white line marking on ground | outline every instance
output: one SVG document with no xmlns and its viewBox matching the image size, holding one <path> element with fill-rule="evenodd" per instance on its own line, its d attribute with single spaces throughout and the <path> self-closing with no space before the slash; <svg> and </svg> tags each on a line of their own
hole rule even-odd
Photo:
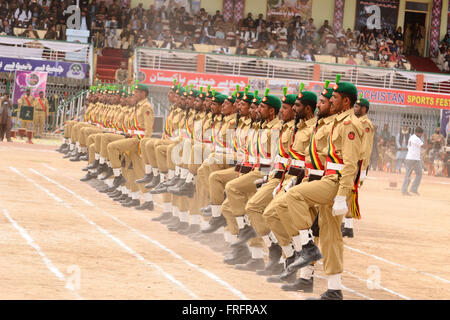
<svg viewBox="0 0 450 320">
<path fill-rule="evenodd" d="M 412 300 L 412 299 L 397 292 L 388 288 L 384 287 L 380 285 L 380 289 L 381 289 L 392 294 L 400 297 L 403 299 L 408 300 Z M 350 276 L 359 280 L 365 283 L 367 283 L 367 280 L 359 277 L 356 275 L 348 271 L 345 271 L 344 269 L 344 273 L 350 275 Z"/>
<path fill-rule="evenodd" d="M 248 298 L 241 292 L 211 272 L 202 268 L 197 265 L 190 262 L 162 244 L 123 222 L 119 219 L 100 208 L 95 205 L 94 204 L 94 208 L 106 215 L 120 224 L 126 227 L 136 233 L 143 238 L 167 252 L 177 259 L 183 262 L 189 266 L 195 269 L 220 284 L 242 300 L 248 300 Z M 78 199 L 85 199 L 71 190 L 63 186 L 59 183 L 39 172 L 35 170 L 29 169 L 38 175 L 62 189 L 68 192 Z"/>
<path fill-rule="evenodd" d="M 41 163 L 42 166 L 46 167 L 46 168 L 51 170 L 55 172 L 58 170 L 49 165 L 45 163 Z"/>
<path fill-rule="evenodd" d="M 88 218 L 83 214 L 79 211 L 75 209 L 70 205 L 57 197 L 46 188 L 38 184 L 33 180 L 20 172 L 20 171 L 13 167 L 9 167 L 11 170 L 21 176 L 39 189 L 46 193 L 52 198 L 57 201 L 62 203 L 62 205 L 71 210 L 78 215 L 85 221 L 89 224 L 93 226 L 103 234 L 108 237 L 129 253 L 134 256 L 140 261 L 142 261 L 151 267 L 155 269 L 160 272 L 163 276 L 181 288 L 185 292 L 190 296 L 195 299 L 199 299 L 199 297 L 194 293 L 186 287 L 179 281 L 175 279 L 172 275 L 166 272 L 159 266 L 147 260 L 133 250 L 127 246 L 118 238 L 111 234 L 107 231 Z"/>
<path fill-rule="evenodd" d="M 398 267 L 404 269 L 422 274 L 428 276 L 445 283 L 450 283 L 450 281 L 441 277 L 434 275 L 430 273 L 421 271 L 414 268 L 403 265 L 383 258 L 363 251 L 359 249 L 354 248 L 347 245 L 344 245 L 344 247 L 352 251 L 354 251 L 364 255 L 369 256 L 375 259 Z"/>
<path fill-rule="evenodd" d="M 34 240 L 22 226 L 21 226 L 12 218 L 7 210 L 3 208 L 2 211 L 4 215 L 25 240 L 29 246 L 31 246 L 39 255 L 42 259 L 47 268 L 61 281 L 66 281 L 66 278 L 45 254 Z M 76 291 L 69 287 L 64 287 L 76 296 L 76 298 L 81 300 L 83 299 Z"/>
</svg>

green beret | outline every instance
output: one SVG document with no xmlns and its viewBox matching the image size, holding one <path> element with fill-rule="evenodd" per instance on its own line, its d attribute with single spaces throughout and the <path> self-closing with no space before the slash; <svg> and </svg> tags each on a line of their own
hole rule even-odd
<svg viewBox="0 0 450 320">
<path fill-rule="evenodd" d="M 179 96 L 182 96 L 185 91 L 183 87 L 179 87 L 176 92 Z"/>
<path fill-rule="evenodd" d="M 317 96 L 314 92 L 308 91 L 302 91 L 297 95 L 297 99 L 301 101 L 301 102 L 306 101 L 312 101 L 316 103 L 317 103 Z"/>
<path fill-rule="evenodd" d="M 212 101 L 221 104 L 228 98 L 227 96 L 219 93 L 217 93 L 212 97 Z"/>
<path fill-rule="evenodd" d="M 200 91 L 195 89 L 191 90 L 190 89 L 189 96 L 195 97 L 198 97 L 200 93 Z"/>
<path fill-rule="evenodd" d="M 140 90 L 148 93 L 149 91 L 148 86 L 147 86 L 143 84 L 138 84 L 136 88 L 136 90 Z"/>
<path fill-rule="evenodd" d="M 297 95 L 293 94 L 288 94 L 284 96 L 283 95 L 282 102 L 290 105 L 294 105 L 297 98 Z"/>
<path fill-rule="evenodd" d="M 259 105 L 261 103 L 262 99 L 262 98 L 258 96 L 259 91 L 257 90 L 255 90 L 254 93 L 254 97 L 252 101 L 252 103 L 257 104 L 255 105 Z"/>
<path fill-rule="evenodd" d="M 243 96 L 242 100 L 246 102 L 251 104 L 255 98 L 255 95 L 252 93 L 248 92 L 247 94 Z"/>
<path fill-rule="evenodd" d="M 231 103 L 235 103 L 236 99 L 236 95 L 228 95 L 226 99 L 230 101 Z"/>
<path fill-rule="evenodd" d="M 265 96 L 263 97 L 261 102 L 266 104 L 274 108 L 278 111 L 281 109 L 281 105 L 282 103 L 280 99 L 277 96 L 271 95 L 268 94 L 269 90 L 270 89 L 266 89 Z"/>
<path fill-rule="evenodd" d="M 243 99 L 245 95 L 246 94 L 242 91 L 238 91 L 236 94 L 236 99 L 238 99 L 243 100 Z"/>
<path fill-rule="evenodd" d="M 363 98 L 359 98 L 356 102 L 356 104 L 360 105 L 360 106 L 369 108 L 370 107 L 370 103 L 367 99 Z"/>
<path fill-rule="evenodd" d="M 357 89 L 355 85 L 349 82 L 338 82 L 340 83 L 336 83 L 333 88 L 334 92 L 347 94 L 356 96 L 357 98 L 358 93 Z"/>
</svg>

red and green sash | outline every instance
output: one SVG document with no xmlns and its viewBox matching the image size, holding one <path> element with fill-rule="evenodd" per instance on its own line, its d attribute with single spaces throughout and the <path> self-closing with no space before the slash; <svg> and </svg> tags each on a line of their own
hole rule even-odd
<svg viewBox="0 0 450 320">
<path fill-rule="evenodd" d="M 309 153 L 311 161 L 311 163 L 306 164 L 306 167 L 310 169 L 320 170 L 324 170 L 324 166 L 321 161 L 318 152 L 317 147 L 316 136 L 318 129 L 318 125 L 316 125 L 316 126 L 311 137 L 309 148 Z"/>
<path fill-rule="evenodd" d="M 343 160 L 339 158 L 336 152 L 336 148 L 332 141 L 333 131 L 334 131 L 334 127 L 333 125 L 328 141 L 328 147 L 327 162 L 329 162 L 339 164 L 344 164 Z M 339 170 L 335 170 L 327 169 L 325 175 L 336 174 L 340 175 L 341 177 L 341 171 Z"/>
</svg>

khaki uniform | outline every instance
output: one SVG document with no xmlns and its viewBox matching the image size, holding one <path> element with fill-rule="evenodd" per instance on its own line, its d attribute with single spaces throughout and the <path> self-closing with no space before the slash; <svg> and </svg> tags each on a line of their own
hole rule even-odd
<svg viewBox="0 0 450 320">
<path fill-rule="evenodd" d="M 49 104 L 47 99 L 46 98 L 40 99 L 39 97 L 35 99 L 34 104 L 34 135 L 36 138 L 36 136 L 40 137 L 44 134 L 44 129 L 45 121 L 47 117 L 49 109 Z"/>
<path fill-rule="evenodd" d="M 324 264 L 325 274 L 330 275 L 338 274 L 343 272 L 343 243 L 341 231 L 341 226 L 343 215 L 333 216 L 332 208 L 336 195 L 350 197 L 354 182 L 359 166 L 363 128 L 358 118 L 354 114 L 352 108 L 336 116 L 333 124 L 328 152 L 325 176 L 320 180 L 304 183 L 290 189 L 287 194 L 285 202 L 280 202 L 277 211 L 289 210 L 291 217 L 297 215 L 302 216 L 300 230 L 308 230 L 312 225 L 310 208 L 319 204 L 320 215 L 319 216 L 320 240 Z"/>
<path fill-rule="evenodd" d="M 324 172 L 323 170 L 326 163 L 326 158 L 328 147 L 328 139 L 335 116 L 335 115 L 323 119 L 317 120 L 313 118 L 305 122 L 300 123 L 298 129 L 293 146 L 294 151 L 304 157 L 305 165 L 310 173 L 310 179 L 313 174 L 317 176 L 322 176 Z M 277 210 L 278 205 L 287 199 L 287 193 L 280 191 L 264 212 L 264 218 L 275 235 L 281 246 L 287 246 L 290 242 L 292 237 L 298 235 L 298 227 L 297 216 L 291 217 L 288 211 L 283 211 Z M 311 161 L 311 145 L 316 144 L 317 162 L 316 160 L 314 166 Z M 311 206 L 310 210 L 311 218 L 313 222 L 317 211 Z M 309 178 L 305 178 L 302 183 L 308 182 Z M 312 135 L 313 131 L 317 131 L 312 140 Z"/>
</svg>

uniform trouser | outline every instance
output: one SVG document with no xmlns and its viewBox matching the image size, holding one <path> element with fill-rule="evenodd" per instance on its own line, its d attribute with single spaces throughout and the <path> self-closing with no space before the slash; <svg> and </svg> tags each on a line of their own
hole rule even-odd
<svg viewBox="0 0 450 320">
<path fill-rule="evenodd" d="M 108 159 L 108 151 L 107 147 L 109 144 L 110 143 L 118 140 L 125 139 L 125 137 L 121 135 L 110 133 L 104 133 L 99 136 L 100 138 L 100 153 L 99 151 L 100 156 L 106 158 L 104 159 Z"/>
<path fill-rule="evenodd" d="M 263 178 L 263 174 L 257 169 L 254 170 L 235 179 L 231 181 L 226 185 L 225 189 L 226 195 L 231 207 L 233 215 L 236 217 L 245 215 L 245 208 L 246 204 L 250 197 L 254 195 L 257 190 L 256 186 L 255 181 Z"/>
<path fill-rule="evenodd" d="M 84 122 L 81 122 L 74 125 L 73 126 L 71 130 L 71 135 L 70 137 L 73 143 L 79 142 L 80 132 L 81 128 L 85 127 L 89 127 L 92 126 L 88 123 Z"/>
<path fill-rule="evenodd" d="M 319 205 L 320 214 L 319 216 L 320 242 L 324 265 L 325 274 L 329 275 L 338 274 L 343 272 L 343 242 L 341 230 L 341 224 L 343 219 L 343 215 L 333 216 L 332 211 L 333 202 L 339 188 L 339 181 L 337 175 L 329 175 L 320 180 L 301 184 L 290 189 L 286 195 L 286 201 L 280 201 L 276 210 L 284 211 L 289 210 L 290 216 L 295 218 L 296 227 L 300 230 L 306 230 L 310 228 L 313 222 L 313 216 L 310 209 L 315 205 Z"/>
<path fill-rule="evenodd" d="M 11 117 L 7 117 L 6 122 L 7 123 L 0 123 L 0 141 L 4 140 L 5 135 L 8 140 L 11 139 L 11 132 L 12 124 Z"/>
<path fill-rule="evenodd" d="M 87 144 L 89 147 L 89 163 L 93 163 L 95 160 L 95 153 L 98 153 L 97 149 L 96 151 L 95 143 L 97 136 L 100 136 L 104 133 L 100 132 L 99 133 L 95 133 L 91 134 L 87 137 Z"/>
<path fill-rule="evenodd" d="M 212 205 L 221 205 L 225 198 L 224 191 L 225 193 L 225 187 L 227 183 L 239 177 L 239 173 L 235 171 L 235 167 L 230 167 L 230 168 L 213 172 L 209 176 L 209 187 L 210 201 Z"/>
<path fill-rule="evenodd" d="M 64 134 L 64 138 L 68 139 L 69 137 L 70 139 L 71 130 L 72 126 L 77 123 L 79 122 L 75 121 L 69 120 L 70 121 L 66 121 L 65 126 Z"/>
<path fill-rule="evenodd" d="M 22 127 L 29 131 L 31 130 L 33 126 L 32 127 L 33 121 L 26 121 L 22 120 L 21 123 L 22 123 L 21 127 Z"/>
<path fill-rule="evenodd" d="M 265 209 L 273 199 L 273 190 L 280 184 L 280 179 L 272 178 L 266 183 L 250 198 L 245 207 L 245 211 L 249 219 L 251 224 L 255 230 L 260 236 L 264 236 L 269 234 L 271 230 L 264 219 L 263 214 Z"/>
<path fill-rule="evenodd" d="M 83 147 L 87 147 L 88 145 L 88 137 L 92 134 L 98 133 L 102 133 L 102 129 L 94 127 L 84 127 L 82 128 L 81 129 L 79 143 L 80 146 Z"/>
<path fill-rule="evenodd" d="M 121 160 L 120 158 L 121 154 L 126 154 L 130 156 L 131 160 L 138 155 L 139 149 L 139 139 L 136 137 L 126 139 L 122 139 L 109 143 L 107 147 L 110 162 L 113 169 L 121 168 Z"/>
<path fill-rule="evenodd" d="M 42 136 L 44 132 L 45 116 L 45 112 L 42 110 L 35 110 L 34 115 L 34 120 L 33 118 L 34 126 L 34 136 Z"/>
</svg>

